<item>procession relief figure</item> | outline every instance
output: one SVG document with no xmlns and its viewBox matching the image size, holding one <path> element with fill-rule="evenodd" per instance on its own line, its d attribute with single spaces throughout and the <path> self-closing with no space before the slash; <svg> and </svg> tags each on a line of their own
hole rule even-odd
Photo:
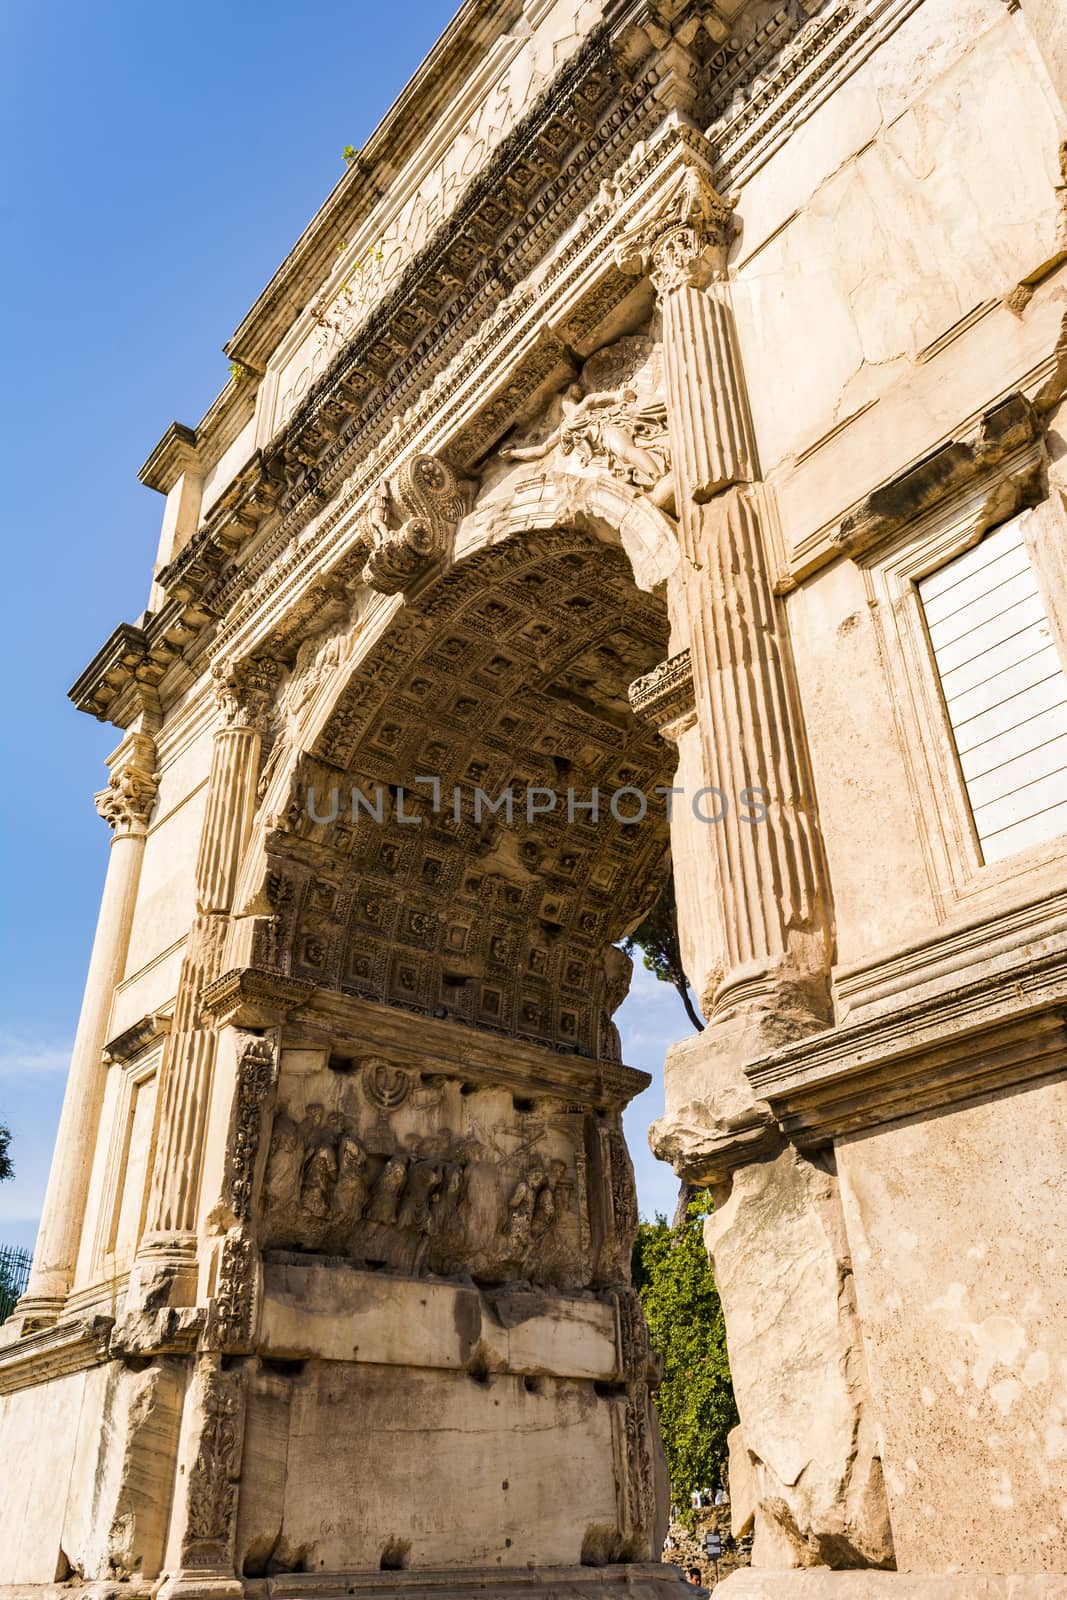
<svg viewBox="0 0 1067 1600">
<path fill-rule="evenodd" d="M 531 1234 L 534 1240 L 539 1242 L 549 1233 L 557 1219 L 558 1210 L 556 1194 L 566 1175 L 566 1164 L 558 1159 L 550 1162 L 546 1181 L 536 1196 L 531 1223 Z"/>
<path fill-rule="evenodd" d="M 305 1212 L 317 1219 L 324 1221 L 330 1217 L 332 1196 L 337 1176 L 337 1156 L 331 1140 L 323 1140 L 313 1145 L 305 1163 L 301 1187 L 301 1204 Z"/>
<path fill-rule="evenodd" d="M 272 1131 L 264 1183 L 264 1210 L 269 1231 L 273 1233 L 278 1225 L 284 1226 L 290 1221 L 299 1195 L 304 1156 L 304 1147 L 299 1128 L 290 1116 L 282 1112 L 275 1119 Z"/>
<path fill-rule="evenodd" d="M 378 1177 L 366 1216 L 368 1221 L 384 1225 L 396 1224 L 401 1193 L 404 1188 L 407 1174 L 407 1156 L 398 1152 L 390 1156 Z"/>
<path fill-rule="evenodd" d="M 434 1158 L 434 1141 L 426 1138 L 417 1147 L 417 1153 L 408 1170 L 407 1180 L 397 1219 L 400 1227 L 412 1229 L 420 1233 L 428 1230 L 432 1197 L 440 1184 L 442 1176 L 442 1166 Z"/>
<path fill-rule="evenodd" d="M 369 1198 L 369 1187 L 366 1174 L 367 1156 L 363 1143 L 348 1129 L 342 1132 L 338 1144 L 338 1175 L 332 1198 L 331 1212 L 334 1222 L 346 1229 L 362 1218 Z"/>
<path fill-rule="evenodd" d="M 503 1230 L 510 1242 L 509 1256 L 523 1259 L 531 1242 L 534 1211 L 538 1194 L 545 1181 L 545 1170 L 538 1164 L 533 1164 L 515 1186 L 508 1201 L 508 1218 Z"/>
<path fill-rule="evenodd" d="M 430 1236 L 430 1264 L 432 1269 L 446 1274 L 464 1262 L 463 1245 L 464 1241 L 463 1216 L 467 1194 L 467 1160 L 461 1159 L 446 1162 L 442 1170 L 442 1179 L 433 1198 L 428 1220 L 428 1232 Z"/>
</svg>

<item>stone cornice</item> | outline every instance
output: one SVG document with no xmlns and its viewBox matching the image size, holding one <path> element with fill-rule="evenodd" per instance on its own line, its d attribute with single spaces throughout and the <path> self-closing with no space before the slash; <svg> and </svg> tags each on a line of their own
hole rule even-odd
<svg viewBox="0 0 1067 1600">
<path fill-rule="evenodd" d="M 291 1012 L 305 1005 L 316 991 L 313 984 L 262 969 L 242 968 L 226 972 L 205 988 L 201 995 L 202 1008 L 219 1023 L 248 1028 L 261 1028 L 275 1025 Z"/>
<path fill-rule="evenodd" d="M 77 1321 L 60 1323 L 0 1347 L 0 1393 L 5 1393 L 73 1373 L 99 1364 L 108 1358 L 113 1319 L 109 1317 L 94 1316 Z"/>
<path fill-rule="evenodd" d="M 166 495 L 183 472 L 200 467 L 196 451 L 197 436 L 195 431 L 184 424 L 173 422 L 139 471 L 138 478 L 146 486 Z"/>
<path fill-rule="evenodd" d="M 343 561 L 352 541 L 350 526 L 372 485 L 415 451 L 433 452 L 466 473 L 503 437 L 535 395 L 560 387 L 572 372 L 572 355 L 596 349 L 596 330 L 628 299 L 651 291 L 616 267 L 611 248 L 619 232 L 641 220 L 629 197 L 670 175 L 653 171 L 664 147 L 651 136 L 675 104 L 706 113 L 744 73 L 769 72 L 804 19 L 750 5 L 739 14 L 731 37 L 682 5 L 673 23 L 689 40 L 683 52 L 658 20 L 640 29 L 645 0 L 626 0 L 590 35 L 468 186 L 455 209 L 401 275 L 397 288 L 371 313 L 269 448 L 252 459 L 214 505 L 203 528 L 158 579 L 179 613 L 167 640 L 159 617 L 143 618 L 144 661 L 128 663 L 127 679 L 156 679 L 183 654 L 190 665 L 211 635 L 213 652 L 267 646 L 283 606 L 297 604 L 314 571 L 333 570 L 350 583 Z M 115 721 L 128 713 L 122 680 L 100 673 L 95 661 L 71 692 L 79 707 Z M 672 137 L 695 140 L 707 165 L 708 143 L 683 121 Z M 693 105 L 693 72 L 710 79 L 705 105 Z M 176 622 L 192 630 L 189 639 L 173 647 Z M 174 683 L 184 689 L 190 677 L 184 668 Z"/>
<path fill-rule="evenodd" d="M 755 1095 L 769 1104 L 783 1131 L 801 1147 L 825 1144 L 836 1137 L 1067 1070 L 1067 952 L 1061 946 L 1036 959 L 1031 955 L 992 977 L 987 973 L 945 994 L 937 994 L 869 1019 L 831 1029 L 754 1061 L 745 1070 Z"/>
<path fill-rule="evenodd" d="M 1027 397 L 1017 390 L 983 413 L 974 434 L 948 442 L 876 489 L 841 524 L 834 543 L 841 551 L 856 559 L 984 476 L 1012 461 L 1015 456 L 1042 436 L 1042 421 Z M 1010 513 L 998 508 L 998 518 Z"/>
<path fill-rule="evenodd" d="M 634 681 L 629 688 L 629 700 L 634 713 L 662 728 L 693 709 L 693 679 L 690 652 L 688 648 L 662 662 L 650 673 Z"/>
<path fill-rule="evenodd" d="M 399 169 L 441 114 L 450 97 L 477 68 L 496 39 L 523 16 L 522 0 L 467 0 L 322 205 L 224 348 L 228 356 L 261 371 L 280 337 L 288 330 L 296 310 L 311 298 L 335 262 L 336 240 L 345 237 L 383 194 L 382 175 Z"/>
<path fill-rule="evenodd" d="M 124 727 L 141 712 L 158 704 L 158 689 L 169 668 L 210 618 L 191 596 L 188 603 L 176 597 L 168 598 L 158 612 L 145 612 L 139 625 L 120 623 L 71 688 L 68 695 L 77 709 Z"/>
<path fill-rule="evenodd" d="M 104 1058 L 127 1065 L 151 1046 L 164 1038 L 171 1030 L 171 1016 L 156 1012 L 147 1014 L 104 1046 Z"/>
<path fill-rule="evenodd" d="M 521 1094 L 547 1093 L 594 1106 L 621 1107 L 651 1084 L 648 1074 L 615 1062 L 594 1060 L 520 1040 L 507 1034 L 416 1014 L 395 1007 L 331 991 L 263 969 L 243 968 L 226 973 L 202 992 L 202 1006 L 217 1022 L 244 1028 L 268 1028 L 285 1021 L 287 1041 L 298 1037 L 312 1048 L 317 1042 L 336 1051 L 349 1042 L 353 1055 L 381 1055 L 414 1072 L 430 1071 L 504 1084 Z"/>
</svg>

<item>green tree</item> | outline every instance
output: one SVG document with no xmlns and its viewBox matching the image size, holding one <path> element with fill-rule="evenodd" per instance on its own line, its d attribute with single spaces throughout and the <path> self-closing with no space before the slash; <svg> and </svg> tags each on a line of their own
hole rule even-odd
<svg viewBox="0 0 1067 1600">
<path fill-rule="evenodd" d="M 702 1236 L 702 1220 L 711 1210 L 707 1193 L 700 1192 L 690 1201 L 683 1224 L 672 1229 L 663 1215 L 640 1225 L 632 1254 L 633 1283 L 643 1305 L 654 1350 L 663 1358 L 664 1376 L 656 1400 L 672 1487 L 678 1496 L 698 1487 L 717 1485 L 727 1458 L 727 1436 L 738 1420 L 729 1371 L 724 1319 Z"/>
<path fill-rule="evenodd" d="M 658 899 L 638 926 L 622 943 L 628 954 L 633 955 L 635 947 L 640 948 L 644 966 L 660 980 L 672 984 L 678 992 L 688 1017 L 697 1031 L 703 1031 L 704 1024 L 692 1003 L 680 951 L 673 872 L 668 878 Z"/>
<path fill-rule="evenodd" d="M 20 1284 L 16 1277 L 15 1270 L 6 1252 L 0 1251 L 0 1321 L 6 1319 L 12 1311 L 19 1292 Z M 14 1166 L 9 1150 L 11 1135 L 9 1128 L 0 1122 L 0 1182 L 10 1179 L 14 1173 Z"/>
</svg>

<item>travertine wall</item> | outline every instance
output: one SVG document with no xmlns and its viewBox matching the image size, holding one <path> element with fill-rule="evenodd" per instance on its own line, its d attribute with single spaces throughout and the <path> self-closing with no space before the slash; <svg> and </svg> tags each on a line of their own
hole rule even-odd
<svg viewBox="0 0 1067 1600">
<path fill-rule="evenodd" d="M 1018 1096 L 986 1096 L 944 1118 L 917 1117 L 838 1142 L 837 1154 L 868 1362 L 884 1434 L 886 1478 L 902 1567 L 1060 1572 L 1067 1479 L 1067 1401 L 1063 1341 L 1067 1292 L 1064 1193 L 1067 1086 L 1061 1080 Z"/>
</svg>

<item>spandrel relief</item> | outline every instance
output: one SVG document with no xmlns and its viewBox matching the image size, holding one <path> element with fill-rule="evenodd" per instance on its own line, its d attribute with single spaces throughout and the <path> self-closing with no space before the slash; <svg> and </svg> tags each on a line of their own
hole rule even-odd
<svg viewBox="0 0 1067 1600">
<path fill-rule="evenodd" d="M 604 470 L 646 493 L 663 509 L 673 509 L 673 491 L 661 349 L 651 338 L 632 335 L 592 355 L 582 369 L 579 381 L 569 386 L 558 402 L 559 414 L 554 427 L 540 440 L 512 442 L 500 452 L 504 459 L 521 462 L 554 459 L 561 471 Z"/>
<path fill-rule="evenodd" d="M 563 1290 L 586 1288 L 597 1282 L 606 1253 L 590 1227 L 588 1139 L 595 1150 L 601 1144 L 587 1126 L 593 1119 L 546 1097 L 519 1106 L 509 1090 L 408 1070 L 373 1057 L 355 1065 L 283 1078 L 270 1141 L 263 1188 L 261 1237 L 267 1250 L 341 1257 L 358 1266 L 409 1276 L 429 1274 L 491 1284 L 525 1281 Z"/>
</svg>

